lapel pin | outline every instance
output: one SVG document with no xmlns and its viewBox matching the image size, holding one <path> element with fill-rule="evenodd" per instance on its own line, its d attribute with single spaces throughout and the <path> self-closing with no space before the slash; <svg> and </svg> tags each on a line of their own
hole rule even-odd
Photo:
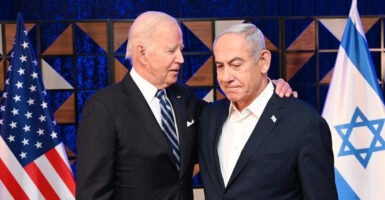
<svg viewBox="0 0 385 200">
<path fill-rule="evenodd" d="M 175 97 L 178 99 L 180 99 L 182 97 L 179 95 Z"/>
<path fill-rule="evenodd" d="M 275 123 L 277 120 L 277 119 L 273 114 L 270 119 Z"/>
</svg>

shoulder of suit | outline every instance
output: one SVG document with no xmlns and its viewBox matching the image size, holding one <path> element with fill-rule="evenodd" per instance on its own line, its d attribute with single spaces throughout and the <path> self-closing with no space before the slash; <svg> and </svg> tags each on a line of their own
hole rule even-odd
<svg viewBox="0 0 385 200">
<path fill-rule="evenodd" d="M 306 112 L 304 113 L 319 115 L 319 114 L 315 107 L 310 104 L 307 102 L 299 98 L 289 97 L 287 97 L 281 98 L 276 95 L 274 95 L 275 101 L 277 101 L 279 106 L 280 105 L 283 108 L 290 111 L 291 112 L 297 113 L 300 112 Z"/>
</svg>

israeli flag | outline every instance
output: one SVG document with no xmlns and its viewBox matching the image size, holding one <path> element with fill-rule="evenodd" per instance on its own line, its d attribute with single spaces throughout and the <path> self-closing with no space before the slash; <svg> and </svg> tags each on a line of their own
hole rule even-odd
<svg viewBox="0 0 385 200">
<path fill-rule="evenodd" d="M 364 200 L 381 199 L 385 199 L 385 131 L 384 127 L 385 117 L 385 107 L 374 67 L 357 8 L 357 1 L 353 0 L 349 15 L 339 48 L 332 78 L 324 107 L 322 116 L 326 119 L 330 127 L 332 134 L 333 147 L 335 163 L 336 181 L 339 199 L 346 200 L 360 199 Z"/>
</svg>

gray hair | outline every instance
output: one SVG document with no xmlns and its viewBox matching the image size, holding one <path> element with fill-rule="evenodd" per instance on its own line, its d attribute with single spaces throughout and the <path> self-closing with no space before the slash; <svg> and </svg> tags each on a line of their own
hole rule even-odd
<svg viewBox="0 0 385 200">
<path fill-rule="evenodd" d="M 129 31 L 128 34 L 128 38 L 126 54 L 126 59 L 128 59 L 132 58 L 133 48 L 139 43 L 145 44 L 146 45 L 150 45 L 149 40 L 154 32 L 155 32 L 157 28 L 161 26 L 160 23 L 163 22 L 173 22 L 178 23 L 176 19 L 173 17 L 165 13 L 157 11 L 148 11 L 143 13 L 136 18 L 131 26 Z"/>
<path fill-rule="evenodd" d="M 243 24 L 239 24 L 233 25 L 226 29 L 217 36 L 216 37 L 214 41 L 213 46 L 215 47 L 217 40 L 222 36 L 228 33 L 233 33 L 240 34 L 244 35 L 245 39 L 250 43 L 251 51 L 251 52 L 254 56 L 254 60 L 256 61 L 260 58 L 259 57 L 261 51 L 266 49 L 266 46 L 264 36 L 260 29 L 255 26 L 254 24 L 248 23 L 241 23 Z"/>
</svg>

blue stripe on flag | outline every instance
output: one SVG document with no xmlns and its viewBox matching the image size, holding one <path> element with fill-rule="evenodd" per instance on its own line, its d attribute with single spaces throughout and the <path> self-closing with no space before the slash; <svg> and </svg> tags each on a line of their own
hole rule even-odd
<svg viewBox="0 0 385 200">
<path fill-rule="evenodd" d="M 336 167 L 335 169 L 335 178 L 336 182 L 337 190 L 339 196 L 337 197 L 341 200 L 359 200 L 359 198 L 352 188 L 350 186 L 343 177 L 340 173 Z"/>
<path fill-rule="evenodd" d="M 370 54 L 368 45 L 365 37 L 360 34 L 357 30 L 350 16 L 347 21 L 346 27 L 342 38 L 341 45 L 345 50 L 347 55 L 351 61 L 357 68 L 361 73 L 363 77 L 367 80 L 368 83 L 380 97 L 382 100 L 382 94 L 378 84 L 377 77 L 375 71 L 374 65 Z"/>
</svg>

